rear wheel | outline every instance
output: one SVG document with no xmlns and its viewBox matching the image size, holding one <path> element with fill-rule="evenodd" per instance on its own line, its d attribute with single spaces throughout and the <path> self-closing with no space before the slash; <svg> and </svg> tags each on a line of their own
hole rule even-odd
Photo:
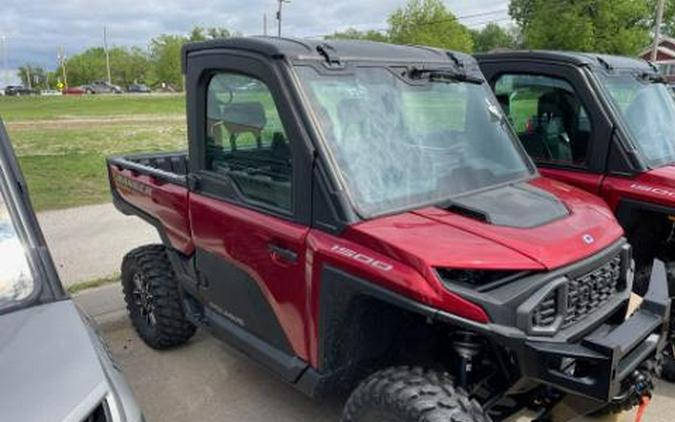
<svg viewBox="0 0 675 422">
<path fill-rule="evenodd" d="M 137 332 L 147 345 L 156 349 L 164 349 L 174 347 L 185 343 L 194 335 L 196 328 L 186 317 L 181 300 L 177 281 L 164 247 L 160 245 L 146 245 L 133 250 L 126 255 L 122 264 L 122 281 L 125 299 L 130 317 Z"/>
<path fill-rule="evenodd" d="M 377 372 L 362 382 L 349 399 L 342 415 L 342 422 L 488 422 L 492 420 L 477 402 L 469 398 L 466 392 L 454 386 L 453 379 L 446 373 L 407 367 L 396 367 Z"/>
</svg>

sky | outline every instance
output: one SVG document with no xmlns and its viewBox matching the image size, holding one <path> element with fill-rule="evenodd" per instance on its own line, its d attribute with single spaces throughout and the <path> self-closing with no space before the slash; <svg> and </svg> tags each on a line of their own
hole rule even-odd
<svg viewBox="0 0 675 422">
<path fill-rule="evenodd" d="M 88 48 L 103 45 L 103 27 L 107 26 L 110 45 L 147 47 L 149 40 L 160 33 L 184 34 L 196 25 L 206 27 L 217 26 L 240 32 L 244 35 L 257 35 L 263 33 L 263 13 L 267 14 L 269 33 L 277 33 L 275 16 L 277 4 L 274 0 L 36 0 L 2 0 L 0 19 L 0 45 L 4 36 L 6 41 L 7 63 L 5 68 L 0 51 L 0 86 L 6 76 L 20 65 L 27 63 L 44 66 L 51 69 L 56 67 L 57 49 L 62 46 L 69 57 Z M 285 36 L 316 37 L 351 27 L 359 29 L 384 29 L 389 12 L 404 4 L 406 0 L 384 0 L 365 2 L 361 0 L 333 0 L 329 1 L 292 0 L 284 6 L 282 31 Z M 468 27 L 479 27 L 492 20 L 502 23 L 508 23 L 508 0 L 443 0 L 447 7 Z"/>
</svg>

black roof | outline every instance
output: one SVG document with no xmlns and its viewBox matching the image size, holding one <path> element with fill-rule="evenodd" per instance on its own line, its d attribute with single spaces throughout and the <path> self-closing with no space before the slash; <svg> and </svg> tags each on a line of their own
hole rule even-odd
<svg viewBox="0 0 675 422">
<path fill-rule="evenodd" d="M 343 61 L 374 61 L 432 63 L 452 63 L 447 51 L 435 48 L 422 46 L 408 46 L 360 40 L 315 40 L 261 36 L 253 36 L 211 40 L 186 44 L 183 48 L 183 68 L 184 72 L 187 55 L 204 50 L 218 49 L 239 50 L 257 53 L 270 58 L 287 58 L 293 60 L 325 60 L 325 56 L 318 51 L 322 48 L 329 54 Z M 467 64 L 476 63 L 470 55 L 452 52 L 458 59 Z"/>
<path fill-rule="evenodd" d="M 560 62 L 580 66 L 595 66 L 608 67 L 619 69 L 636 69 L 648 72 L 656 72 L 651 64 L 643 59 L 613 55 L 579 52 L 535 50 L 514 50 L 512 51 L 500 51 L 475 55 L 476 59 L 480 62 L 494 60 L 503 60 L 508 59 L 513 60 L 534 61 L 545 61 Z"/>
</svg>

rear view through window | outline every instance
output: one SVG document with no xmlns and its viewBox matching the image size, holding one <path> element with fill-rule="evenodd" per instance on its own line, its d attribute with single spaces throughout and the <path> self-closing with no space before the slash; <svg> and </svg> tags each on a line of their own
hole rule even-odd
<svg viewBox="0 0 675 422">
<path fill-rule="evenodd" d="M 600 80 L 607 91 L 612 102 L 622 116 L 635 143 L 647 158 L 650 166 L 655 167 L 675 162 L 675 101 L 672 93 L 665 84 L 658 81 L 653 81 L 641 75 L 627 74 L 618 74 L 614 75 L 601 75 Z"/>
<path fill-rule="evenodd" d="M 495 87 L 497 98 L 513 124 L 520 139 L 528 153 L 538 162 L 566 165 L 585 166 L 591 130 L 591 126 L 588 114 L 571 85 L 563 79 L 540 75 L 518 74 L 504 74 L 498 78 Z"/>
<path fill-rule="evenodd" d="M 290 146 L 272 95 L 269 89 L 263 82 L 248 76 L 223 72 L 213 76 L 208 88 L 207 105 L 206 161 L 207 169 L 220 176 L 229 178 L 246 199 L 284 210 L 290 210 L 292 201 L 291 196 L 292 160 Z"/>
<path fill-rule="evenodd" d="M 364 217 L 443 201 L 460 194 L 519 179 L 530 174 L 531 170 L 520 152 L 500 110 L 486 84 L 464 81 L 450 77 L 423 77 L 407 80 L 393 69 L 358 67 L 348 74 L 320 75 L 313 67 L 297 67 L 297 71 L 314 113 L 318 118 L 325 139 L 356 207 Z"/>
<path fill-rule="evenodd" d="M 32 274 L 29 265 L 27 261 L 23 244 L 18 236 L 5 202 L 4 198 L 0 192 L 0 309 L 17 304 L 30 296 L 34 289 L 34 284 Z"/>
</svg>

